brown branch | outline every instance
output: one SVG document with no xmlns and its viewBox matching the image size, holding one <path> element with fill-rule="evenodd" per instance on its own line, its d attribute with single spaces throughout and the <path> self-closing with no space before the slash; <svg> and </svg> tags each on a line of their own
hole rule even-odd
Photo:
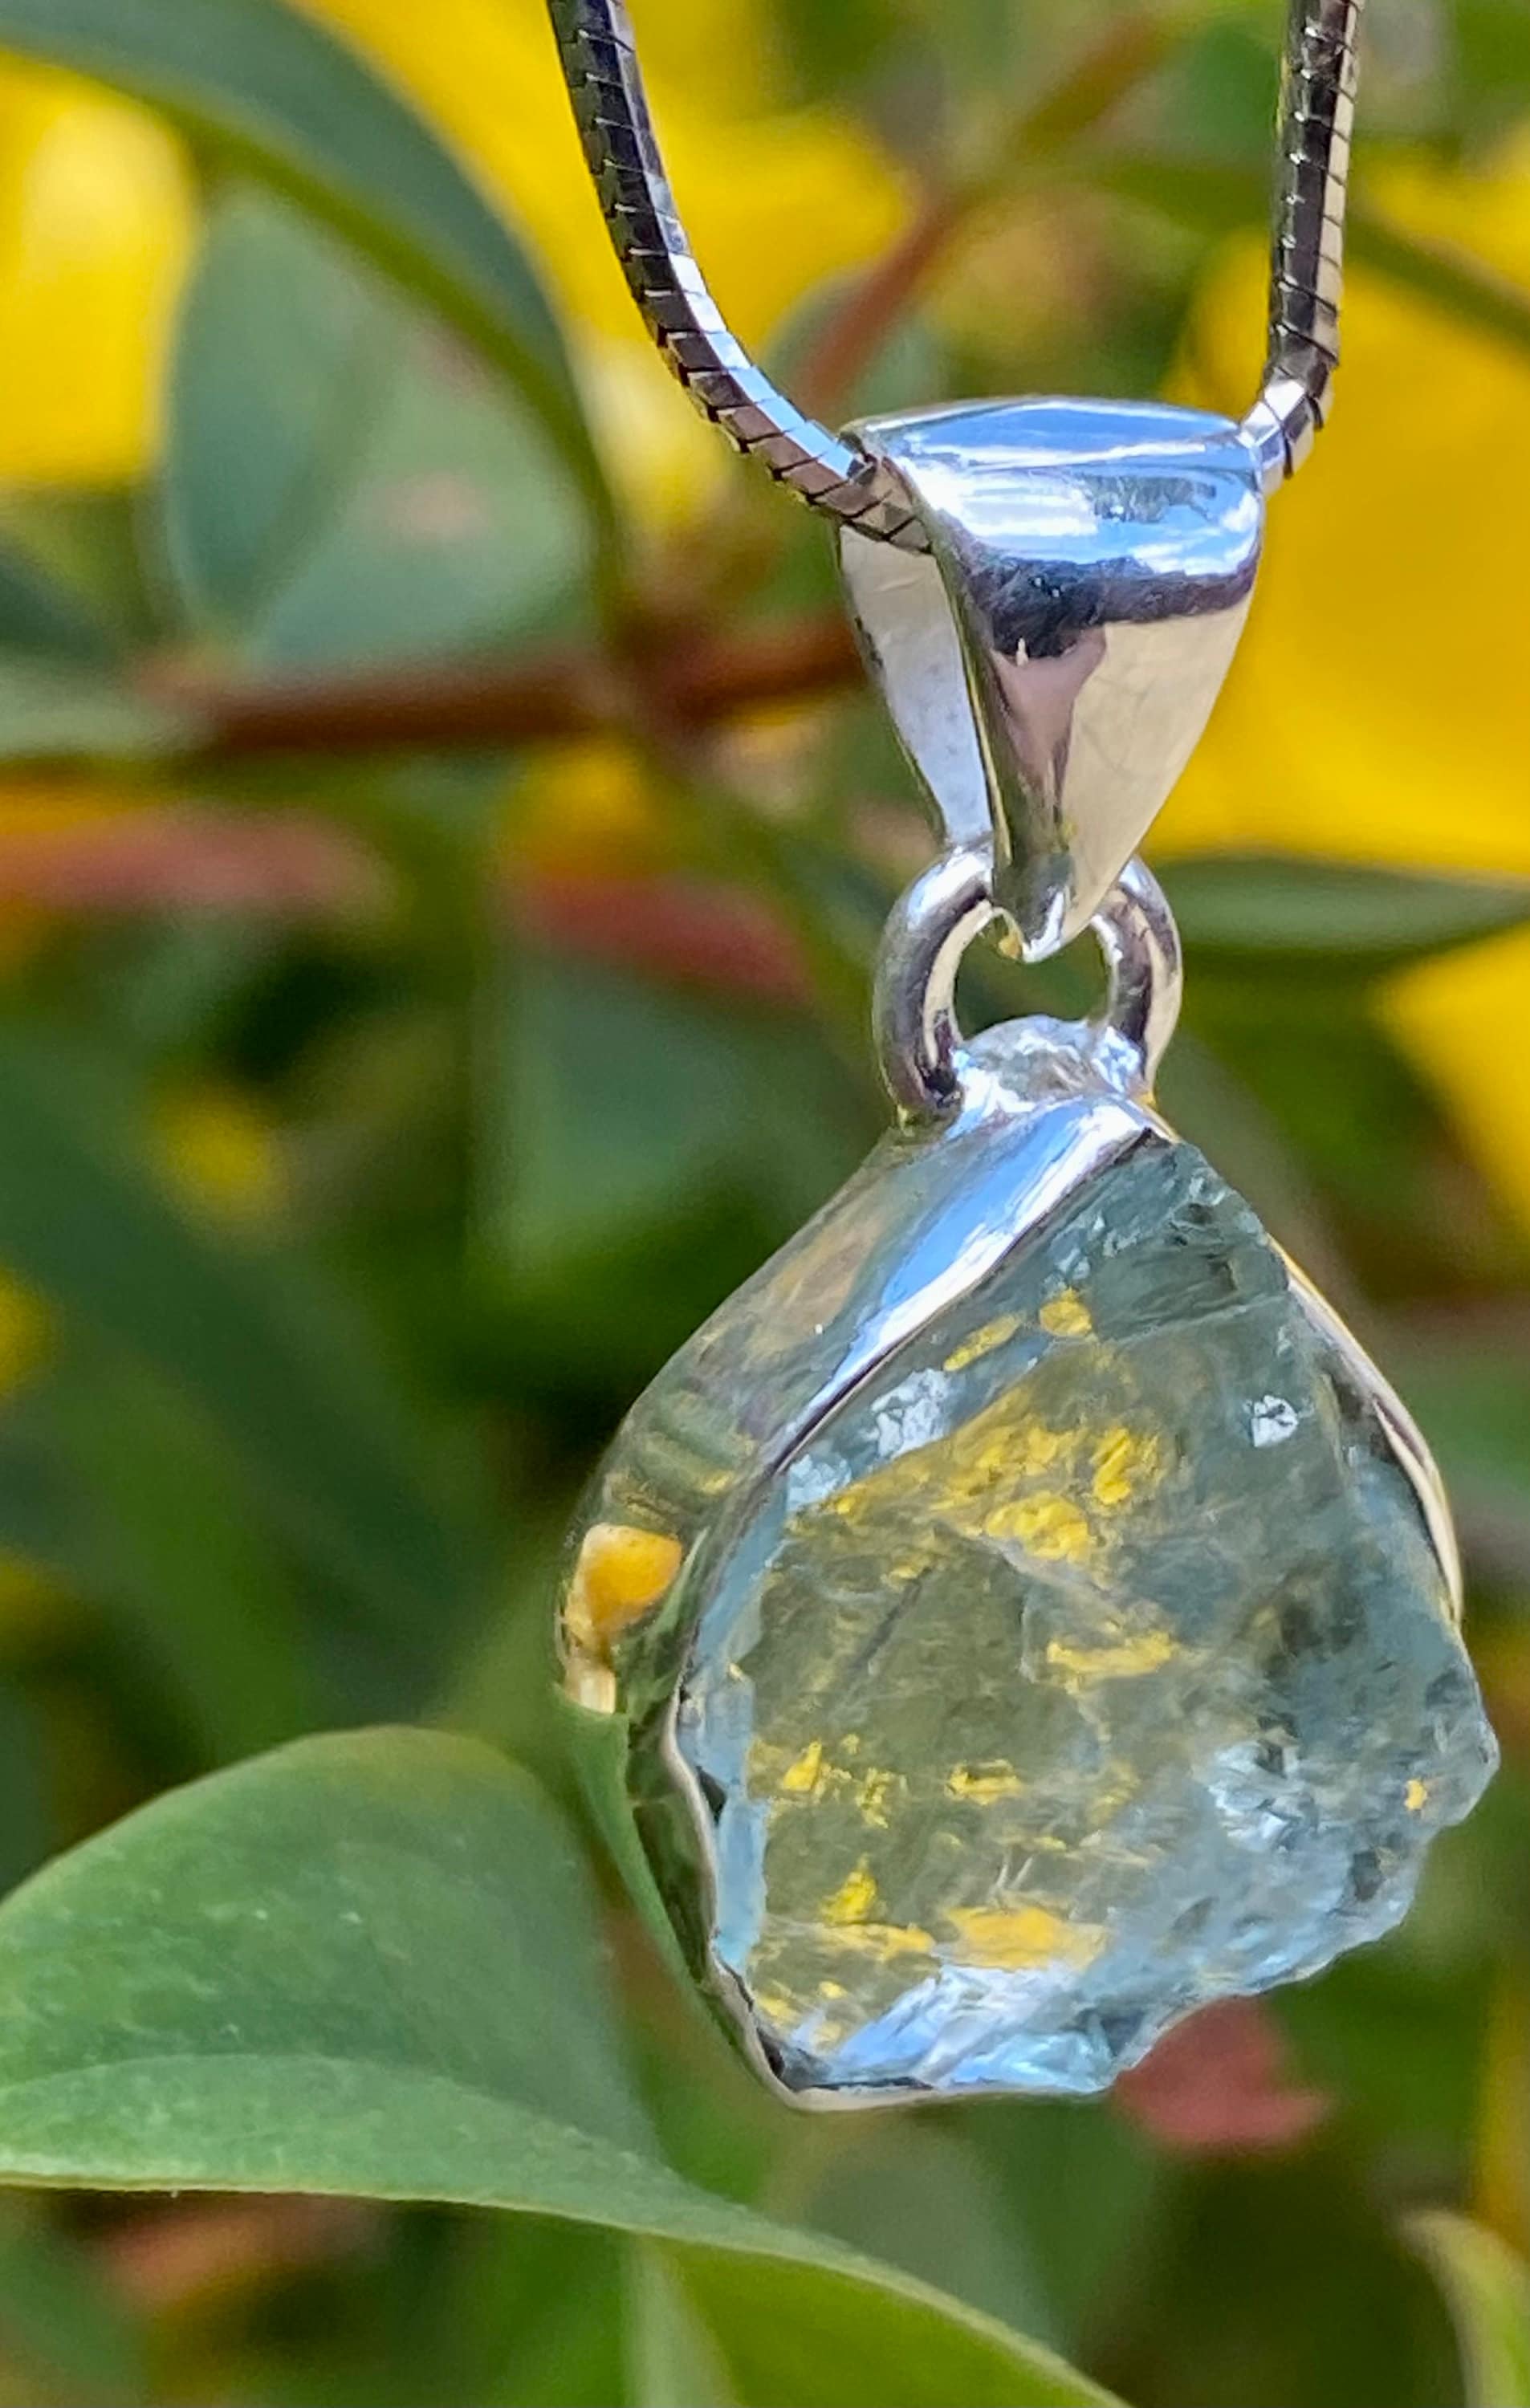
<svg viewBox="0 0 1530 2408">
<path fill-rule="evenodd" d="M 202 732 L 194 752 L 207 761 L 277 755 L 508 746 L 660 726 L 671 732 L 709 727 L 762 706 L 813 698 L 854 682 L 859 664 L 849 627 L 838 615 L 825 614 L 720 637 L 693 634 L 628 665 L 594 650 L 565 646 L 510 663 L 418 665 L 335 675 L 298 674 L 250 681 L 218 680 L 183 666 L 160 665 L 145 681 L 155 696 L 184 709 Z"/>
<path fill-rule="evenodd" d="M 917 297 L 964 222 L 966 212 L 964 197 L 942 192 L 930 196 L 885 254 L 851 285 L 808 349 L 795 380 L 795 399 L 809 415 L 836 420 L 862 379 Z"/>
<path fill-rule="evenodd" d="M 978 212 L 992 204 L 1017 177 L 1022 178 L 1089 133 L 1164 63 L 1173 47 L 1180 22 L 1174 10 L 1153 6 L 1117 22 L 1065 67 L 1057 82 L 1015 116 L 984 171 L 929 194 L 887 252 L 850 287 L 809 348 L 796 378 L 796 399 L 810 414 L 835 420 L 951 247 Z"/>
</svg>

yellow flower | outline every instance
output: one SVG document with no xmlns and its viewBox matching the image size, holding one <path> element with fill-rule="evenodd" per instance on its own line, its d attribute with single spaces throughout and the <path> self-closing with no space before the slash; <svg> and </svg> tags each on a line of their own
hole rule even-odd
<svg viewBox="0 0 1530 2408">
<path fill-rule="evenodd" d="M 664 859 L 673 814 L 630 743 L 614 736 L 551 747 L 531 755 L 514 792 L 505 834 L 504 858 L 517 868 L 576 872 L 595 866 L 629 869 Z"/>
<path fill-rule="evenodd" d="M 62 74 L 0 59 L 0 481 L 107 483 L 140 474 L 157 448 L 163 368 L 172 315 L 193 236 L 194 195 L 180 147 L 146 111 Z"/>
<path fill-rule="evenodd" d="M 641 516 L 664 522 L 725 470 L 717 437 L 696 421 L 651 349 L 605 236 L 572 121 L 542 0 L 299 0 L 382 66 L 450 140 L 526 236 L 567 324 L 593 417 L 605 437 L 614 473 Z M 761 0 L 730 0 L 723 43 L 716 0 L 650 0 L 643 13 L 644 61 L 658 127 L 684 217 L 708 276 L 744 341 L 756 347 L 810 287 L 875 257 L 893 237 L 907 212 L 904 185 L 885 155 L 844 120 L 824 109 L 781 111 L 770 107 L 768 15 Z"/>
<path fill-rule="evenodd" d="M 286 1177 L 278 1135 L 270 1121 L 252 1097 L 227 1082 L 204 1082 L 168 1093 L 157 1100 L 153 1132 L 165 1166 L 185 1193 L 223 1218 L 234 1222 L 259 1221 L 278 1210 L 285 1199 Z"/>
<path fill-rule="evenodd" d="M 1424 964 L 1394 982 L 1385 1004 L 1389 1025 L 1423 1075 L 1439 1095 L 1468 1148 L 1503 1197 L 1530 1226 L 1530 1082 L 1519 1072 L 1516 1034 L 1530 1014 L 1530 932 L 1515 931 L 1455 954 Z"/>
<path fill-rule="evenodd" d="M 1349 279 L 1342 367 L 1334 419 L 1299 479 L 1272 501 L 1266 558 L 1247 637 L 1212 726 L 1163 824 L 1173 847 L 1260 845 L 1446 869 L 1530 870 L 1530 621 L 1523 571 L 1530 551 L 1530 480 L 1518 472 L 1530 419 L 1530 353 L 1460 323 L 1380 276 L 1354 267 Z M 1458 242 L 1530 290 L 1530 145 L 1493 175 L 1473 179 L 1419 168 L 1391 175 L 1376 195 L 1400 225 Z M 1239 243 L 1211 280 L 1192 330 L 1181 392 L 1207 407 L 1242 412 L 1256 387 L 1265 272 L 1262 246 Z"/>
<path fill-rule="evenodd" d="M 1205 742 L 1163 821 L 1161 851 L 1268 846 L 1349 859 L 1471 872 L 1530 873 L 1530 481 L 1521 470 L 1530 414 L 1530 355 L 1358 266 L 1351 273 L 1337 414 L 1298 480 L 1272 501 L 1267 555 L 1247 637 Z M 1515 938 L 1410 975 L 1393 1008 L 1393 1026 L 1504 1191 L 1530 1215 L 1530 1111 L 1505 1121 L 1496 1026 L 1530 1012 L 1530 945 Z M 1477 177 L 1413 165 L 1378 179 L 1370 195 L 1398 225 L 1458 244 L 1530 290 L 1530 141 Z M 1265 267 L 1258 244 L 1238 243 L 1210 280 L 1190 334 L 1180 397 L 1240 413 L 1256 387 Z"/>
</svg>

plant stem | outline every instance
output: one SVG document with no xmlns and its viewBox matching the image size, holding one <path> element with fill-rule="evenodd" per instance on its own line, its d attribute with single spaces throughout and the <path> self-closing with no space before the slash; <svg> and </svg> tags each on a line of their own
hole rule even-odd
<svg viewBox="0 0 1530 2408">
<path fill-rule="evenodd" d="M 796 399 L 808 412 L 833 420 L 842 413 L 861 379 L 951 249 L 977 214 L 1082 136 L 1162 64 L 1181 27 L 1182 9 L 1156 6 L 1124 17 L 1067 64 L 1056 81 L 1015 114 L 978 171 L 932 190 L 889 251 L 854 282 L 808 353 L 796 381 Z"/>
<path fill-rule="evenodd" d="M 560 647 L 511 663 L 435 664 L 324 676 L 300 674 L 234 682 L 160 664 L 145 676 L 147 690 L 184 710 L 199 729 L 193 757 L 211 761 L 284 754 L 379 752 L 396 750 L 487 749 L 664 726 L 682 730 L 706 728 L 764 705 L 811 698 L 852 685 L 860 672 L 853 638 L 839 614 L 824 612 L 716 638 L 690 632 L 630 666 L 593 647 Z"/>
</svg>

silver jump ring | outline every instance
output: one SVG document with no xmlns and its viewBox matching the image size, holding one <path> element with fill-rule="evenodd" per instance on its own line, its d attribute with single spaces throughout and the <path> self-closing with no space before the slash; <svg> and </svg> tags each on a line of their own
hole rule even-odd
<svg viewBox="0 0 1530 2408">
<path fill-rule="evenodd" d="M 900 1113 L 918 1120 L 947 1114 L 960 1103 L 961 1084 L 957 1056 L 962 1038 L 953 1009 L 957 977 L 967 947 L 1000 912 L 993 898 L 993 856 L 988 847 L 969 847 L 944 854 L 908 889 L 889 917 L 878 959 L 872 1010 L 882 1080 Z M 1165 896 L 1140 858 L 1133 858 L 1091 924 L 1107 966 L 1108 988 L 1104 1006 L 1089 1025 L 1092 1051 L 1113 1055 L 1117 1076 L 1139 1092 L 1150 1092 L 1177 1022 L 1182 991 L 1182 962 L 1178 932 Z"/>
</svg>

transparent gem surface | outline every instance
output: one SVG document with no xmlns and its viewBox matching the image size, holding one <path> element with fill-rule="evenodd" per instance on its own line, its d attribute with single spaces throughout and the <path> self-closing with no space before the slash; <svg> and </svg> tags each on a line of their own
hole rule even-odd
<svg viewBox="0 0 1530 2408">
<path fill-rule="evenodd" d="M 1146 1136 L 818 1419 L 733 1532 L 691 1645 L 676 1738 L 715 1819 L 718 1868 L 712 1954 L 734 1975 L 781 2076 L 796 2088 L 1094 2091 L 1140 2057 L 1165 2027 L 1200 2004 L 1308 1973 L 1401 1918 L 1432 1834 L 1467 1813 L 1492 1772 L 1495 1752 L 1418 1501 L 1351 1361 L 1308 1313 L 1257 1220 L 1191 1147 Z M 739 1398 L 764 1389 L 781 1320 L 762 1314 L 728 1366 Z"/>
</svg>

